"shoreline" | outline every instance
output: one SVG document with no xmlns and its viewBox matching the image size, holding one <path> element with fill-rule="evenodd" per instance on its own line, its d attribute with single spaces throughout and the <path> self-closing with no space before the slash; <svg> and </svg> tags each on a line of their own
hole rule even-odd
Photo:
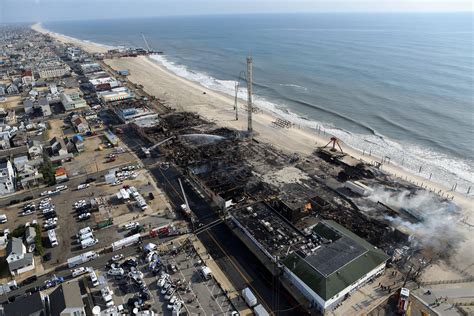
<svg viewBox="0 0 474 316">
<path fill-rule="evenodd" d="M 113 69 L 128 68 L 131 74 L 127 77 L 131 82 L 142 84 L 146 92 L 166 101 L 168 105 L 179 110 L 195 112 L 218 125 L 242 130 L 246 129 L 247 118 L 244 100 L 239 99 L 239 120 L 235 121 L 235 113 L 233 109 L 234 99 L 225 93 L 209 89 L 196 82 L 180 77 L 152 58 L 143 56 L 103 61 Z M 327 144 L 331 135 L 327 134 L 320 135 L 317 131 L 308 127 L 277 128 L 272 126 L 272 122 L 279 116 L 275 113 L 263 110 L 253 116 L 254 129 L 257 134 L 254 138 L 268 143 L 283 151 L 291 153 L 298 153 L 303 156 L 311 154 L 316 148 Z M 443 197 L 453 198 L 454 202 L 461 207 L 463 215 L 469 217 L 474 209 L 474 198 L 458 192 L 454 192 L 441 184 L 417 175 L 401 166 L 391 163 L 383 163 L 380 169 L 394 177 L 417 185 L 435 193 L 441 192 Z M 49 31 L 43 28 L 39 22 L 30 27 L 36 31 L 50 36 L 61 42 L 76 45 L 90 53 L 104 53 L 110 48 L 108 46 L 85 41 Z M 382 158 L 375 155 L 369 155 L 344 143 L 340 143 L 344 152 L 356 159 L 371 164 L 375 162 L 381 162 Z M 188 87 L 191 91 L 183 91 Z M 162 80 L 166 78 L 166 85 Z"/>
</svg>

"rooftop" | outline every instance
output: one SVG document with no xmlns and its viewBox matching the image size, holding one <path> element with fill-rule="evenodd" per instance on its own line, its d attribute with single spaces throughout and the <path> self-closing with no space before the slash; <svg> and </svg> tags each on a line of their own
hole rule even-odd
<svg viewBox="0 0 474 316">
<path fill-rule="evenodd" d="M 333 221 L 322 221 L 312 229 L 312 233 L 316 234 L 324 243 L 310 254 L 299 251 L 295 251 L 283 260 L 283 264 L 294 273 L 321 297 L 326 300 L 331 298 L 361 278 L 368 273 L 388 260 L 389 257 L 383 252 L 372 245 Z"/>
</svg>

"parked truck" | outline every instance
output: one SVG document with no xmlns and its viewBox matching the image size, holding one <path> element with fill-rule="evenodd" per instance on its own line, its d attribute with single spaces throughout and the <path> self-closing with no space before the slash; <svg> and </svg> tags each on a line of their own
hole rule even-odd
<svg viewBox="0 0 474 316">
<path fill-rule="evenodd" d="M 250 307 L 257 305 L 257 299 L 251 290 L 248 287 L 242 290 L 242 295 L 245 301 L 248 305 Z"/>
<path fill-rule="evenodd" d="M 71 258 L 67 260 L 68 266 L 70 268 L 72 268 L 76 266 L 87 262 L 95 259 L 99 257 L 99 256 L 96 252 L 92 251 L 87 251 L 89 252 L 86 252 L 77 256 Z"/>
<path fill-rule="evenodd" d="M 265 308 L 264 308 L 262 304 L 259 304 L 255 306 L 253 310 L 255 315 L 256 316 L 269 316 L 269 314 Z"/>
</svg>

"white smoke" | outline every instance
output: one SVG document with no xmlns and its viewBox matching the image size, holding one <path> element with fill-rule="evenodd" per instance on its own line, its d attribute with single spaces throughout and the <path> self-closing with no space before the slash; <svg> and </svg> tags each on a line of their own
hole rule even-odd
<svg viewBox="0 0 474 316">
<path fill-rule="evenodd" d="M 418 222 L 414 223 L 399 217 L 386 216 L 385 218 L 389 220 L 396 226 L 402 225 L 411 232 L 415 238 L 412 245 L 431 250 L 442 255 L 449 253 L 459 245 L 465 238 L 464 234 L 459 230 L 459 223 L 461 219 L 460 210 L 453 202 L 442 200 L 436 195 L 430 192 L 424 190 L 420 190 L 413 192 L 406 190 L 396 192 L 387 190 L 382 187 L 374 187 L 372 193 L 368 198 L 374 202 L 381 202 L 388 206 L 397 210 L 404 209 L 422 219 Z"/>
</svg>

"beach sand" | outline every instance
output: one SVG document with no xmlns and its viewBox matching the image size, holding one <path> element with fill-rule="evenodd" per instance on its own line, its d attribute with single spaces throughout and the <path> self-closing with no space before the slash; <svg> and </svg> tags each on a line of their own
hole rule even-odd
<svg viewBox="0 0 474 316">
<path fill-rule="evenodd" d="M 80 48 L 89 53 L 106 53 L 110 48 L 105 45 L 101 45 L 94 43 L 87 42 L 74 38 L 60 34 L 52 32 L 43 28 L 40 22 L 35 24 L 30 27 L 36 31 L 40 33 L 49 35 L 57 40 L 61 42 L 66 43 L 72 44 Z"/>
<path fill-rule="evenodd" d="M 205 88 L 198 83 L 187 80 L 174 74 L 148 57 L 141 56 L 133 58 L 108 59 L 103 61 L 114 69 L 127 69 L 131 72 L 128 78 L 131 82 L 143 85 L 145 91 L 165 101 L 166 104 L 176 109 L 195 112 L 220 126 L 228 127 L 243 130 L 247 130 L 247 119 L 244 100 L 239 100 L 239 120 L 235 120 L 234 99 L 230 96 Z M 276 114 L 265 111 L 260 111 L 253 115 L 253 128 L 256 140 L 266 142 L 287 153 L 297 153 L 302 156 L 309 155 L 318 147 L 326 145 L 329 141 L 330 135 L 320 135 L 317 131 L 306 128 L 293 127 L 289 128 L 275 128 L 272 123 L 276 118 Z M 443 191 L 444 196 L 449 195 L 462 208 L 463 218 L 470 223 L 474 223 L 473 211 L 474 207 L 473 198 L 457 192 L 452 192 L 441 184 L 433 182 L 409 172 L 399 166 L 389 163 L 384 163 L 381 169 L 394 177 L 406 180 L 420 185 L 435 192 Z M 472 257 L 474 246 L 474 238 L 468 229 L 461 223 L 452 223 L 459 226 L 461 231 L 465 231 L 466 239 L 455 253 L 451 255 L 450 263 L 458 269 L 463 269 L 472 263 Z M 96 45 L 67 37 L 54 33 L 48 33 L 59 41 L 74 43 L 88 52 L 103 52 L 104 46 Z M 380 157 L 370 156 L 341 143 L 343 151 L 356 159 L 371 163 L 375 161 L 382 162 Z M 36 24 L 34 29 L 48 32 Z M 465 272 L 474 273 L 474 265 Z"/>
</svg>

